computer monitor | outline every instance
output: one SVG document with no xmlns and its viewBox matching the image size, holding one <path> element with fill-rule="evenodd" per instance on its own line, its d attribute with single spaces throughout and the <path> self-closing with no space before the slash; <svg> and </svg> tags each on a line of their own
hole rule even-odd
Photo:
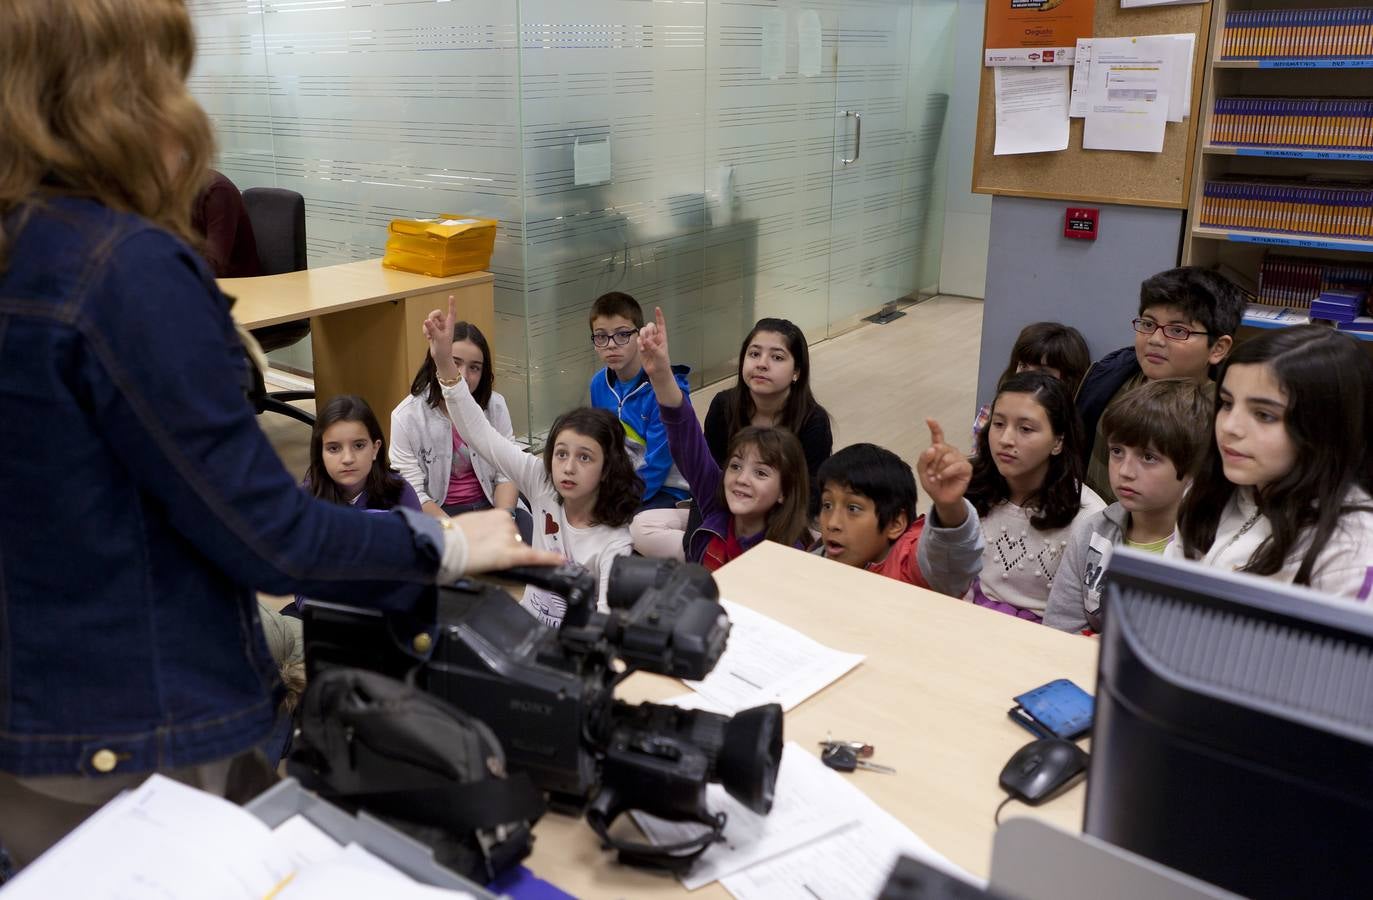
<svg viewBox="0 0 1373 900">
<path fill-rule="evenodd" d="M 1373 610 L 1260 578 L 1210 569 L 1119 548 L 1112 557 L 1106 594 L 1106 625 L 1102 636 L 1084 822 L 1087 833 L 1228 890 L 1250 897 L 1348 897 L 1373 895 Z"/>
</svg>

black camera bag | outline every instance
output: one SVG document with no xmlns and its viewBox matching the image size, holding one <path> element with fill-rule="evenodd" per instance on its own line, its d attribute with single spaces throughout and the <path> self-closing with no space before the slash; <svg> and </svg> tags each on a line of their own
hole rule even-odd
<svg viewBox="0 0 1373 900">
<path fill-rule="evenodd" d="M 435 861 L 483 885 L 530 854 L 531 828 L 546 809 L 543 795 L 524 772 L 507 777 L 504 751 L 487 725 L 418 688 L 373 672 L 339 666 L 315 674 L 304 695 L 300 712 L 300 726 L 288 763 L 288 772 L 306 787 L 352 812 L 363 810 L 433 848 Z"/>
</svg>

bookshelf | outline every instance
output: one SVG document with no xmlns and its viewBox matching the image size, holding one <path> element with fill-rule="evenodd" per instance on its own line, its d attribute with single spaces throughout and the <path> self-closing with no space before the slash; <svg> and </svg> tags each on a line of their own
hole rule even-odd
<svg viewBox="0 0 1373 900">
<path fill-rule="evenodd" d="M 1211 38 L 1202 93 L 1191 192 L 1182 256 L 1184 264 L 1214 266 L 1257 295 L 1264 258 L 1275 253 L 1320 263 L 1373 265 L 1373 232 L 1359 233 L 1360 200 L 1352 212 L 1355 225 L 1327 226 L 1323 234 L 1277 229 L 1292 222 L 1259 216 L 1261 227 L 1233 227 L 1237 220 L 1217 214 L 1217 202 L 1206 188 L 1234 179 L 1266 184 L 1296 179 L 1346 185 L 1353 191 L 1361 181 L 1373 192 L 1373 128 L 1332 130 L 1337 136 L 1318 146 L 1279 129 L 1258 140 L 1245 140 L 1257 131 L 1235 123 L 1254 120 L 1235 116 L 1236 100 L 1252 111 L 1260 98 L 1309 98 L 1329 101 L 1347 98 L 1373 98 L 1373 49 L 1359 48 L 1359 54 L 1340 56 L 1244 56 L 1238 27 L 1229 41 L 1226 27 L 1232 13 L 1272 10 L 1298 14 L 1303 10 L 1373 8 L 1373 0 L 1212 0 Z M 1301 302 L 1253 307 L 1244 324 L 1257 328 L 1273 328 L 1309 320 Z M 1334 42 L 1307 42 L 1311 49 L 1335 47 Z M 1350 332 L 1354 337 L 1373 342 L 1373 334 Z M 1373 220 L 1373 208 L 1365 216 Z"/>
</svg>

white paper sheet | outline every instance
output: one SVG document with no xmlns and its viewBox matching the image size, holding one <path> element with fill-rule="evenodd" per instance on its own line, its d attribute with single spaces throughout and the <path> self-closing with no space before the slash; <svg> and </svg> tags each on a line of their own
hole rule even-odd
<svg viewBox="0 0 1373 900">
<path fill-rule="evenodd" d="M 1087 99 L 1089 86 L 1092 45 L 1092 38 L 1079 38 L 1076 44 L 1072 75 L 1069 116 L 1078 118 L 1085 117 L 1087 110 Z"/>
<path fill-rule="evenodd" d="M 1192 75 L 1194 63 L 1196 35 L 1191 33 L 1163 35 L 1173 41 L 1172 77 L 1170 81 L 1170 97 L 1168 121 L 1179 122 L 1191 114 L 1190 106 L 1192 90 Z"/>
<path fill-rule="evenodd" d="M 1096 38 L 1093 42 L 1083 143 L 1084 149 L 1162 152 L 1173 75 L 1172 66 L 1177 43 L 1168 35 L 1131 38 Z"/>
<path fill-rule="evenodd" d="M 471 893 L 443 889 L 419 884 L 352 843 L 348 849 L 359 851 L 354 854 L 346 853 L 333 861 L 304 868 L 295 873 L 274 896 L 274 900 L 419 900 L 471 900 Z"/>
<path fill-rule="evenodd" d="M 1069 136 L 1069 69 L 1065 67 L 1012 67 L 1000 66 L 994 69 L 996 117 L 995 155 L 1005 155 L 1059 151 L 1067 148 Z"/>
<path fill-rule="evenodd" d="M 722 879 L 722 885 L 738 900 L 789 900 L 798 896 L 814 900 L 845 900 L 878 896 L 900 855 L 910 856 L 978 886 L 984 884 L 938 853 L 911 831 L 871 801 L 867 801 L 857 822 L 824 839 Z"/>
<path fill-rule="evenodd" d="M 259 900 L 273 890 L 293 869 L 283 849 L 273 845 L 269 828 L 230 802 L 154 774 L 140 787 L 117 798 L 24 870 L 5 890 L 5 899 L 79 897 L 85 900 L 124 900 L 147 897 L 192 897 L 231 900 Z"/>
<path fill-rule="evenodd" d="M 846 777 L 825 768 L 823 778 L 817 777 L 815 787 L 841 818 L 853 820 L 851 824 L 813 843 L 722 878 L 722 885 L 739 900 L 779 900 L 802 897 L 812 900 L 847 900 L 854 897 L 876 897 L 900 855 L 910 855 L 957 878 L 982 886 L 986 884 L 950 861 L 878 805 Z"/>
<path fill-rule="evenodd" d="M 583 141 L 579 138 L 574 141 L 573 155 L 574 167 L 574 184 L 579 185 L 605 184 L 611 180 L 611 148 L 609 136 L 602 140 Z"/>
<path fill-rule="evenodd" d="M 822 645 L 800 632 L 742 605 L 722 599 L 732 624 L 726 650 L 711 673 L 703 681 L 685 682 L 698 696 L 679 697 L 671 702 L 681 706 L 708 709 L 730 715 L 755 706 L 776 702 L 789 711 L 858 665 L 865 658 L 860 654 L 844 653 Z"/>
<path fill-rule="evenodd" d="M 1176 42 L 1172 59 L 1172 76 L 1170 80 L 1168 121 L 1181 121 L 1191 114 L 1192 75 L 1195 57 L 1196 34 L 1190 33 L 1159 36 L 1169 38 Z M 1070 117 L 1080 118 L 1086 116 L 1093 38 L 1078 39 L 1074 61 L 1070 107 Z"/>
<path fill-rule="evenodd" d="M 786 74 L 787 15 L 785 10 L 772 10 L 765 19 L 762 30 L 762 49 L 760 63 L 760 71 L 763 78 L 776 79 Z"/>
<path fill-rule="evenodd" d="M 1154 6 L 1189 5 L 1207 2 L 1207 0 L 1121 0 L 1121 8 L 1132 8 Z"/>
<path fill-rule="evenodd" d="M 711 846 L 680 880 L 690 891 L 781 854 L 788 853 L 838 831 L 858 820 L 841 776 L 824 766 L 818 758 L 794 742 L 786 743 L 776 785 L 774 806 L 767 817 L 751 812 L 728 795 L 718 783 L 707 787 L 707 808 L 713 812 L 725 812 L 728 817 L 724 832 L 725 842 Z M 702 832 L 704 826 L 669 822 L 634 812 L 634 818 L 653 843 L 664 844 L 687 840 Z"/>
<path fill-rule="evenodd" d="M 799 51 L 798 70 L 800 75 L 808 77 L 819 76 L 822 70 L 822 25 L 819 12 L 815 10 L 802 10 L 798 19 L 798 45 Z"/>
<path fill-rule="evenodd" d="M 273 844 L 284 849 L 294 867 L 299 868 L 312 864 L 324 862 L 336 858 L 342 854 L 344 849 L 339 843 L 312 823 L 302 815 L 294 815 L 273 829 Z"/>
</svg>

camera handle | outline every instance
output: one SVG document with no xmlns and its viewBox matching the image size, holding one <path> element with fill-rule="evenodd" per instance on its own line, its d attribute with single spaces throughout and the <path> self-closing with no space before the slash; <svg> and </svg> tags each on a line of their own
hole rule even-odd
<svg viewBox="0 0 1373 900">
<path fill-rule="evenodd" d="M 578 564 L 569 562 L 556 566 L 520 566 L 489 573 L 489 577 L 510 581 L 551 591 L 563 597 L 567 603 L 563 623 L 568 626 L 577 627 L 586 625 L 592 613 L 596 610 L 599 591 L 599 582 L 597 576 Z"/>
<path fill-rule="evenodd" d="M 612 792 L 603 788 L 586 809 L 585 817 L 588 824 L 601 840 L 604 847 L 618 850 L 618 861 L 624 864 L 646 868 L 655 868 L 677 873 L 687 871 L 710 845 L 723 840 L 723 831 L 727 818 L 726 813 L 717 813 L 705 819 L 694 820 L 709 829 L 695 838 L 674 844 L 657 845 L 615 838 L 609 834 L 609 827 L 626 809 L 618 807 Z"/>
</svg>

